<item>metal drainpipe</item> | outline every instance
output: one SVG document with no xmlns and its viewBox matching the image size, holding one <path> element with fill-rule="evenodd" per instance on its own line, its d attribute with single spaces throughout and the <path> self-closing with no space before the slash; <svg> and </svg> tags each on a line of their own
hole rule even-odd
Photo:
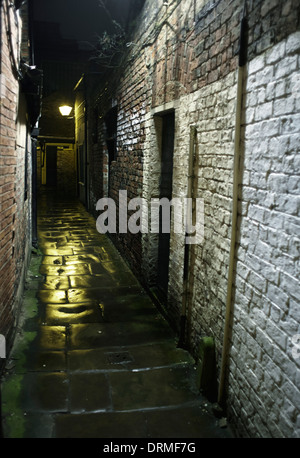
<svg viewBox="0 0 300 458">
<path fill-rule="evenodd" d="M 31 150 L 32 158 L 32 244 L 34 248 L 38 248 L 37 222 L 37 156 L 37 148 L 36 146 L 37 140 L 32 137 L 31 139 L 32 151 Z"/>
<path fill-rule="evenodd" d="M 37 185 L 37 138 L 33 137 L 33 132 L 31 132 L 31 146 L 32 168 L 32 244 L 34 248 L 38 248 L 37 222 L 37 192 L 38 194 Z M 30 62 L 32 66 L 35 66 L 35 52 L 34 48 L 33 27 L 34 16 L 33 11 L 33 0 L 28 0 L 28 24 L 29 42 Z"/>
<path fill-rule="evenodd" d="M 218 403 L 220 407 L 224 408 L 225 398 L 225 383 L 229 352 L 230 330 L 232 319 L 232 297 L 233 281 L 235 262 L 235 249 L 237 228 L 238 206 L 238 196 L 240 156 L 241 126 L 241 122 L 243 95 L 243 90 L 245 70 L 245 65 L 247 61 L 247 36 L 248 24 L 245 16 L 246 4 L 245 1 L 243 16 L 241 23 L 240 36 L 239 63 L 238 71 L 237 92 L 235 131 L 234 160 L 233 181 L 233 193 L 231 239 L 227 288 L 226 310 L 224 330 L 222 356 L 218 394 Z"/>
<path fill-rule="evenodd" d="M 85 108 L 85 124 L 84 128 L 85 132 L 85 163 L 84 177 L 85 183 L 85 205 L 87 210 L 89 210 L 89 198 L 88 181 L 89 177 L 88 176 L 88 164 L 89 166 L 88 157 L 88 109 L 87 88 L 87 76 L 85 73 L 83 82 L 84 86 L 84 90 Z"/>
</svg>

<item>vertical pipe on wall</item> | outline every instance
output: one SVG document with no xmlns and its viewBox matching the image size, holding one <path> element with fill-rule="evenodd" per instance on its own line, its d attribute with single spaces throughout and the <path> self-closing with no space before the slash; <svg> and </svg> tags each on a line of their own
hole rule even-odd
<svg viewBox="0 0 300 458">
<path fill-rule="evenodd" d="M 31 156 L 32 154 L 32 244 L 34 248 L 38 248 L 37 222 L 37 148 L 36 143 L 37 145 L 37 141 L 36 139 L 32 137 L 31 141 L 32 147 Z"/>
<path fill-rule="evenodd" d="M 87 210 L 89 210 L 89 195 L 88 182 L 89 178 L 88 173 L 89 160 L 88 153 L 88 107 L 87 86 L 87 76 L 85 73 L 83 82 L 84 86 L 84 99 L 85 103 L 84 107 L 85 111 L 84 124 L 84 136 L 85 140 L 84 142 L 85 146 L 84 151 L 85 159 L 84 164 L 84 168 L 85 196 L 85 205 Z"/>
<path fill-rule="evenodd" d="M 218 396 L 218 404 L 224 408 L 225 396 L 225 382 L 227 371 L 229 352 L 230 330 L 232 319 L 232 296 L 235 262 L 235 252 L 237 229 L 238 205 L 238 188 L 239 184 L 240 156 L 241 128 L 241 121 L 243 97 L 243 88 L 244 82 L 245 66 L 247 59 L 247 33 L 248 27 L 247 20 L 245 16 L 245 5 L 241 23 L 240 38 L 239 61 L 237 81 L 237 92 L 236 109 L 235 132 L 234 157 L 233 182 L 232 205 L 231 243 L 230 248 L 227 287 L 226 310 L 224 329 L 223 343 Z"/>
<path fill-rule="evenodd" d="M 28 25 L 29 31 L 28 29 L 29 37 L 29 43 L 30 61 L 32 66 L 36 65 L 35 64 L 35 56 L 34 37 L 34 32 L 33 34 L 34 27 L 33 22 L 34 24 L 34 11 L 33 0 L 28 0 Z"/>
<path fill-rule="evenodd" d="M 31 133 L 31 149 L 32 183 L 31 195 L 32 203 L 32 245 L 34 248 L 38 248 L 37 221 L 37 194 L 38 192 L 37 185 L 37 137 L 39 132 L 38 125 L 38 120 L 35 128 L 34 127 Z M 34 21 L 34 9 L 33 0 L 28 0 L 28 24 L 29 44 L 30 62 L 31 66 L 35 66 L 35 57 L 33 25 Z"/>
</svg>

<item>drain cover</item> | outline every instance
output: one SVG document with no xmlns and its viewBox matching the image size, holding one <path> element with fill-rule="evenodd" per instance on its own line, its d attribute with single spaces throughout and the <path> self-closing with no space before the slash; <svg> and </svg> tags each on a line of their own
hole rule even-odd
<svg viewBox="0 0 300 458">
<path fill-rule="evenodd" d="M 123 352 L 119 352 L 107 353 L 106 355 L 108 359 L 109 363 L 114 364 L 120 364 L 134 361 L 132 356 L 129 352 L 125 351 Z"/>
</svg>

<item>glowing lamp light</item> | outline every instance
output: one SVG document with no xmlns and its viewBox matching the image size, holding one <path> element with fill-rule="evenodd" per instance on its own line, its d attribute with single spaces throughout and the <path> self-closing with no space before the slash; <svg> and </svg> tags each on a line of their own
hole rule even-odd
<svg viewBox="0 0 300 458">
<path fill-rule="evenodd" d="M 64 106 L 60 106 L 59 109 L 62 116 L 69 116 L 72 110 L 72 107 L 65 105 Z"/>
</svg>

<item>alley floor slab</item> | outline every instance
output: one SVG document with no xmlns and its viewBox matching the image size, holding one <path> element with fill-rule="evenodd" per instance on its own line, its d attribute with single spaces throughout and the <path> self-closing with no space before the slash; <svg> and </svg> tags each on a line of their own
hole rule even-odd
<svg viewBox="0 0 300 458">
<path fill-rule="evenodd" d="M 177 337 L 109 239 L 97 232 L 95 220 L 78 201 L 59 198 L 45 193 L 40 196 L 38 219 L 39 249 L 33 254 L 26 285 L 20 321 L 12 351 L 7 360 L 2 380 L 2 423 L 5 438 L 173 438 L 233 438 L 229 427 L 222 428 L 208 401 L 200 395 L 197 383 L 195 362 L 189 353 L 177 346 Z"/>
</svg>

